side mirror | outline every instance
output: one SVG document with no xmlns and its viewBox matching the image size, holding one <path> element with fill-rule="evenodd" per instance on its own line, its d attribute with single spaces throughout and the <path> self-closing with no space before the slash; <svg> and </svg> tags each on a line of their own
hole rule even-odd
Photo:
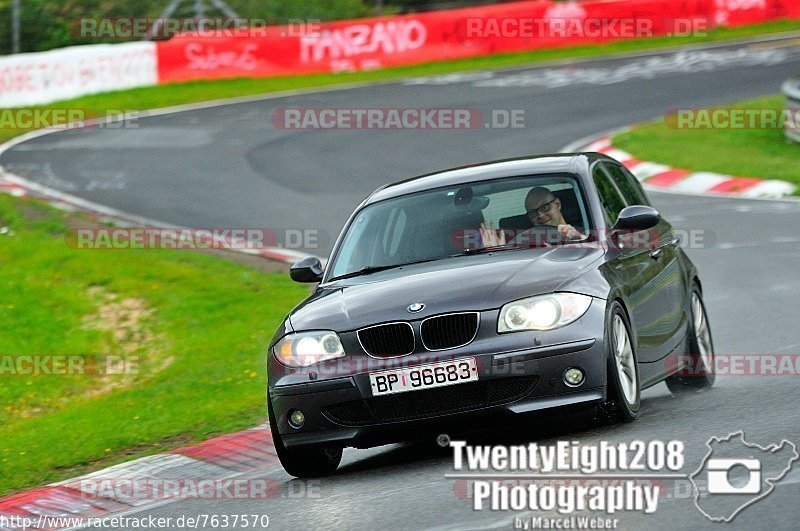
<svg viewBox="0 0 800 531">
<path fill-rule="evenodd" d="M 624 243 L 620 240 L 621 236 L 651 229 L 657 225 L 661 219 L 660 214 L 654 209 L 648 206 L 638 205 L 634 205 L 624 208 L 620 213 L 618 219 L 611 231 L 609 238 L 613 244 L 621 249 Z"/>
<path fill-rule="evenodd" d="M 613 228 L 614 231 L 625 231 L 632 232 L 648 230 L 654 227 L 660 222 L 661 218 L 660 213 L 651 207 L 642 205 L 634 205 L 624 208 L 620 213 L 618 219 Z"/>
<path fill-rule="evenodd" d="M 320 260 L 315 257 L 307 257 L 294 264 L 290 269 L 290 275 L 291 279 L 297 282 L 306 283 L 321 282 L 323 275 L 323 269 Z"/>
</svg>

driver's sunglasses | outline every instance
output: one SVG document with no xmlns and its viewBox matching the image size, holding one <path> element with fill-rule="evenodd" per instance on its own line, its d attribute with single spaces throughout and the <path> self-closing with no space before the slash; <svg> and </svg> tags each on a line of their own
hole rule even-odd
<svg viewBox="0 0 800 531">
<path fill-rule="evenodd" d="M 545 213 L 550 210 L 550 205 L 558 199 L 554 197 L 554 199 L 539 206 L 531 210 L 527 210 L 527 214 L 530 216 L 534 216 L 538 213 Z"/>
</svg>

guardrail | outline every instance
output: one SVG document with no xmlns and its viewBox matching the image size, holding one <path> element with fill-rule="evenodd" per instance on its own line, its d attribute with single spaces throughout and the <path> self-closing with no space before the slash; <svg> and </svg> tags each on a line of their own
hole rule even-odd
<svg viewBox="0 0 800 531">
<path fill-rule="evenodd" d="M 800 76 L 787 81 L 783 86 L 783 91 L 786 96 L 787 102 L 787 109 L 796 116 L 800 115 Z M 794 121 L 787 120 L 785 132 L 788 139 L 796 142 L 800 142 L 800 129 Z"/>
</svg>

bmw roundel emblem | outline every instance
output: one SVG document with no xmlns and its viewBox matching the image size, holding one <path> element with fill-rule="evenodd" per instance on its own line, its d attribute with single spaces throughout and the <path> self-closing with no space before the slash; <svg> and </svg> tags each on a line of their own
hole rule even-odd
<svg viewBox="0 0 800 531">
<path fill-rule="evenodd" d="M 410 305 L 409 305 L 407 309 L 408 312 L 412 313 L 416 313 L 422 311 L 425 307 L 425 305 L 421 303 L 414 303 Z"/>
</svg>

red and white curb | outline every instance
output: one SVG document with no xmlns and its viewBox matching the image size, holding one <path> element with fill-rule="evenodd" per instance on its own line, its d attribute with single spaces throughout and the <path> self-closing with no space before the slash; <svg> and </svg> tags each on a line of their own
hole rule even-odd
<svg viewBox="0 0 800 531">
<path fill-rule="evenodd" d="M 793 183 L 777 180 L 766 180 L 748 177 L 740 177 L 708 172 L 695 172 L 652 162 L 639 160 L 629 153 L 615 147 L 611 136 L 605 136 L 578 147 L 575 151 L 586 151 L 603 153 L 619 161 L 625 166 L 648 188 L 657 191 L 695 195 L 719 195 L 749 198 L 782 198 L 793 194 L 797 188 Z"/>
<path fill-rule="evenodd" d="M 89 524 L 90 520 L 100 519 L 138 508 L 159 505 L 173 500 L 200 499 L 270 500 L 283 495 L 281 482 L 264 478 L 264 472 L 280 468 L 269 428 L 263 426 L 212 439 L 196 445 L 176 449 L 164 454 L 149 456 L 108 468 L 80 477 L 0 498 L 0 529 L 15 531 L 25 529 L 48 530 L 75 528 Z"/>
<path fill-rule="evenodd" d="M 16 197 L 25 197 L 28 195 L 26 192 L 24 187 L 14 182 L 13 182 L 3 175 L 0 175 L 0 193 L 6 193 Z"/>
</svg>

